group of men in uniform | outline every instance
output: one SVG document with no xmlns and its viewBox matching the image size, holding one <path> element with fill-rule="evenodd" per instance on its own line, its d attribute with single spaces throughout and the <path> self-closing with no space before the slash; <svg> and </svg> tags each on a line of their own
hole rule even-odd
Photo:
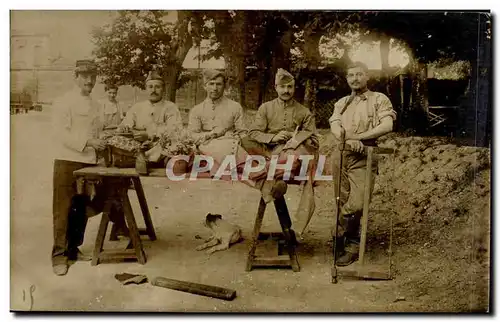
<svg viewBox="0 0 500 322">
<path fill-rule="evenodd" d="M 65 275 L 68 270 L 68 260 L 90 260 L 77 249 L 82 244 L 87 219 L 88 211 L 102 212 L 102 197 L 91 198 L 77 187 L 72 172 L 84 167 L 96 165 L 98 161 L 96 153 L 106 148 L 106 141 L 99 139 L 100 130 L 116 128 L 120 130 L 134 129 L 134 139 L 141 142 L 179 131 L 183 128 L 180 112 L 175 104 L 165 99 L 165 82 L 159 73 L 151 71 L 145 81 L 148 100 L 137 103 L 125 113 L 116 100 L 117 86 L 106 85 L 108 100 L 98 105 L 90 96 L 96 82 L 97 68 L 93 61 L 82 60 L 76 62 L 75 77 L 76 88 L 56 101 L 53 108 L 55 139 L 59 148 L 54 161 L 53 213 L 54 227 L 54 243 L 52 251 L 53 272 L 57 275 Z M 300 155 L 317 155 L 319 144 L 314 117 L 309 110 L 294 99 L 295 79 L 289 72 L 279 68 L 275 78 L 275 89 L 279 97 L 260 106 L 251 125 L 247 128 L 244 123 L 242 106 L 224 95 L 227 79 L 224 73 L 216 70 L 205 70 L 203 76 L 204 86 L 207 96 L 205 100 L 191 109 L 187 129 L 196 142 L 199 154 L 209 155 L 214 159 L 215 165 L 220 165 L 228 154 L 235 156 L 237 172 L 241 174 L 248 159 L 255 155 L 263 156 L 266 161 L 264 169 L 252 174 L 245 183 L 261 191 L 263 200 L 267 203 L 286 193 L 288 182 L 292 182 L 301 167 Z M 340 233 L 336 236 L 337 250 L 341 252 L 338 265 L 347 265 L 356 260 L 360 213 L 364 188 L 362 170 L 366 165 L 366 159 L 362 152 L 363 144 L 373 144 L 378 137 L 391 131 L 395 114 L 386 95 L 366 90 L 367 70 L 363 64 L 354 64 L 347 69 L 347 79 L 353 94 L 338 101 L 330 121 L 333 136 L 339 139 L 342 128 L 346 133 L 346 143 L 352 150 L 344 155 L 345 160 L 343 169 L 336 169 L 335 175 L 341 174 L 347 178 L 349 195 L 341 210 Z M 315 163 L 311 162 L 307 170 L 308 180 L 302 182 L 302 194 L 295 218 L 299 238 L 308 224 L 314 211 L 314 197 L 312 173 Z M 271 181 L 267 177 L 272 157 L 277 157 L 279 164 L 287 163 L 291 156 L 292 178 L 286 178 L 282 169 L 277 170 Z"/>
</svg>

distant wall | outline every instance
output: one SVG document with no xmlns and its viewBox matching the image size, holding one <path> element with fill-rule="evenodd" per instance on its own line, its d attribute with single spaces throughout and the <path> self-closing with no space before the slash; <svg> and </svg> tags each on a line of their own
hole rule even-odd
<svg viewBox="0 0 500 322">
<path fill-rule="evenodd" d="M 35 71 L 28 69 L 11 69 L 11 93 L 21 93 L 24 91 L 30 94 L 34 102 L 37 101 L 49 105 L 59 96 L 70 90 L 75 86 L 74 81 L 74 74 L 72 69 L 46 69 Z M 198 79 L 198 85 L 195 81 L 189 82 L 177 90 L 176 97 L 176 103 L 186 119 L 188 111 L 195 105 L 201 102 L 205 97 L 202 81 Z M 147 99 L 146 92 L 128 85 L 120 87 L 117 98 L 124 106 L 127 109 L 136 102 Z M 95 99 L 105 99 L 106 95 L 103 84 L 98 81 L 94 88 L 92 94 Z"/>
</svg>

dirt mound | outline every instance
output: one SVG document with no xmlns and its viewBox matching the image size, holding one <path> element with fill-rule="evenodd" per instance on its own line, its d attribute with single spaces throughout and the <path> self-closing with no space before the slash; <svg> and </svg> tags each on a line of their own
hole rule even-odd
<svg viewBox="0 0 500 322">
<path fill-rule="evenodd" d="M 393 270 L 400 292 L 422 305 L 418 310 L 433 311 L 485 311 L 488 306 L 490 214 L 490 149 L 454 145 L 450 140 L 438 138 L 404 137 L 392 134 L 379 141 L 379 146 L 394 148 L 398 151 L 394 155 L 380 156 L 379 174 L 376 178 L 374 194 L 370 209 L 368 247 L 372 253 L 370 257 L 379 258 L 387 257 L 386 247 L 389 240 L 389 213 L 393 215 Z M 321 137 L 321 152 L 326 153 L 332 149 L 332 135 L 327 133 Z"/>
</svg>

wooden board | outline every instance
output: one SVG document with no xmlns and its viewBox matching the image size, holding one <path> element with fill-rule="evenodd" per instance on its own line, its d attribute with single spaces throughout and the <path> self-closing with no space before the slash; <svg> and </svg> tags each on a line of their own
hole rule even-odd
<svg viewBox="0 0 500 322">
<path fill-rule="evenodd" d="M 74 174 L 76 176 L 84 176 L 88 177 L 90 176 L 123 177 L 137 178 L 141 176 L 136 172 L 135 168 L 121 168 L 107 167 L 97 166 L 95 167 L 88 167 L 75 171 Z M 157 169 L 151 169 L 149 175 L 149 176 L 154 177 L 166 177 L 166 171 L 162 167 Z"/>
</svg>

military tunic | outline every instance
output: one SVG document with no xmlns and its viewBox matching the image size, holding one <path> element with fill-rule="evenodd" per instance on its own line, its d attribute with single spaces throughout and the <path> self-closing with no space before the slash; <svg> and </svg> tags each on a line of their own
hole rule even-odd
<svg viewBox="0 0 500 322">
<path fill-rule="evenodd" d="M 189 117 L 188 129 L 193 137 L 197 139 L 213 131 L 218 133 L 222 136 L 210 140 L 201 144 L 198 148 L 202 154 L 212 156 L 217 164 L 220 164 L 226 155 L 235 155 L 238 164 L 243 162 L 244 163 L 246 159 L 246 154 L 239 144 L 240 138 L 246 135 L 247 131 L 243 121 L 243 109 L 240 104 L 223 96 L 214 103 L 208 98 L 201 103 L 195 106 L 191 111 Z M 213 170 L 217 170 L 216 166 Z"/>
<path fill-rule="evenodd" d="M 300 169 L 301 163 L 298 157 L 301 155 L 317 155 L 318 142 L 314 117 L 308 109 L 293 99 L 285 102 L 278 98 L 260 105 L 250 130 L 248 138 L 243 140 L 242 144 L 246 151 L 251 155 L 255 154 L 267 156 L 278 155 L 278 163 L 282 164 L 286 162 L 289 156 L 294 156 L 294 161 L 291 170 L 293 174 Z M 299 236 L 303 234 L 314 212 L 315 207 L 313 185 L 311 177 L 314 167 L 315 161 L 309 163 L 308 173 L 309 179 L 304 184 L 298 209 L 294 215 L 294 219 L 297 227 L 297 232 Z M 295 132 L 295 136 L 293 140 L 289 140 L 286 144 L 272 142 L 273 137 L 281 131 Z M 283 177 L 285 171 L 280 169 L 275 172 L 275 179 L 279 179 Z M 265 170 L 262 171 L 262 176 L 266 178 L 269 167 L 269 161 Z"/>
<path fill-rule="evenodd" d="M 253 123 L 250 129 L 249 137 L 257 142 L 269 145 L 274 145 L 271 141 L 274 136 L 281 131 L 286 131 L 293 132 L 298 129 L 301 138 L 299 144 L 309 137 L 316 141 L 316 130 L 314 118 L 311 112 L 305 107 L 293 99 L 287 102 L 281 100 L 277 98 L 269 102 L 264 103 L 258 110 Z"/>
<path fill-rule="evenodd" d="M 164 100 L 154 103 L 149 100 L 137 103 L 132 106 L 119 126 L 125 126 L 139 130 L 145 130 L 150 138 L 159 136 L 177 131 L 183 128 L 182 119 L 178 107 L 170 101 Z"/>
</svg>

